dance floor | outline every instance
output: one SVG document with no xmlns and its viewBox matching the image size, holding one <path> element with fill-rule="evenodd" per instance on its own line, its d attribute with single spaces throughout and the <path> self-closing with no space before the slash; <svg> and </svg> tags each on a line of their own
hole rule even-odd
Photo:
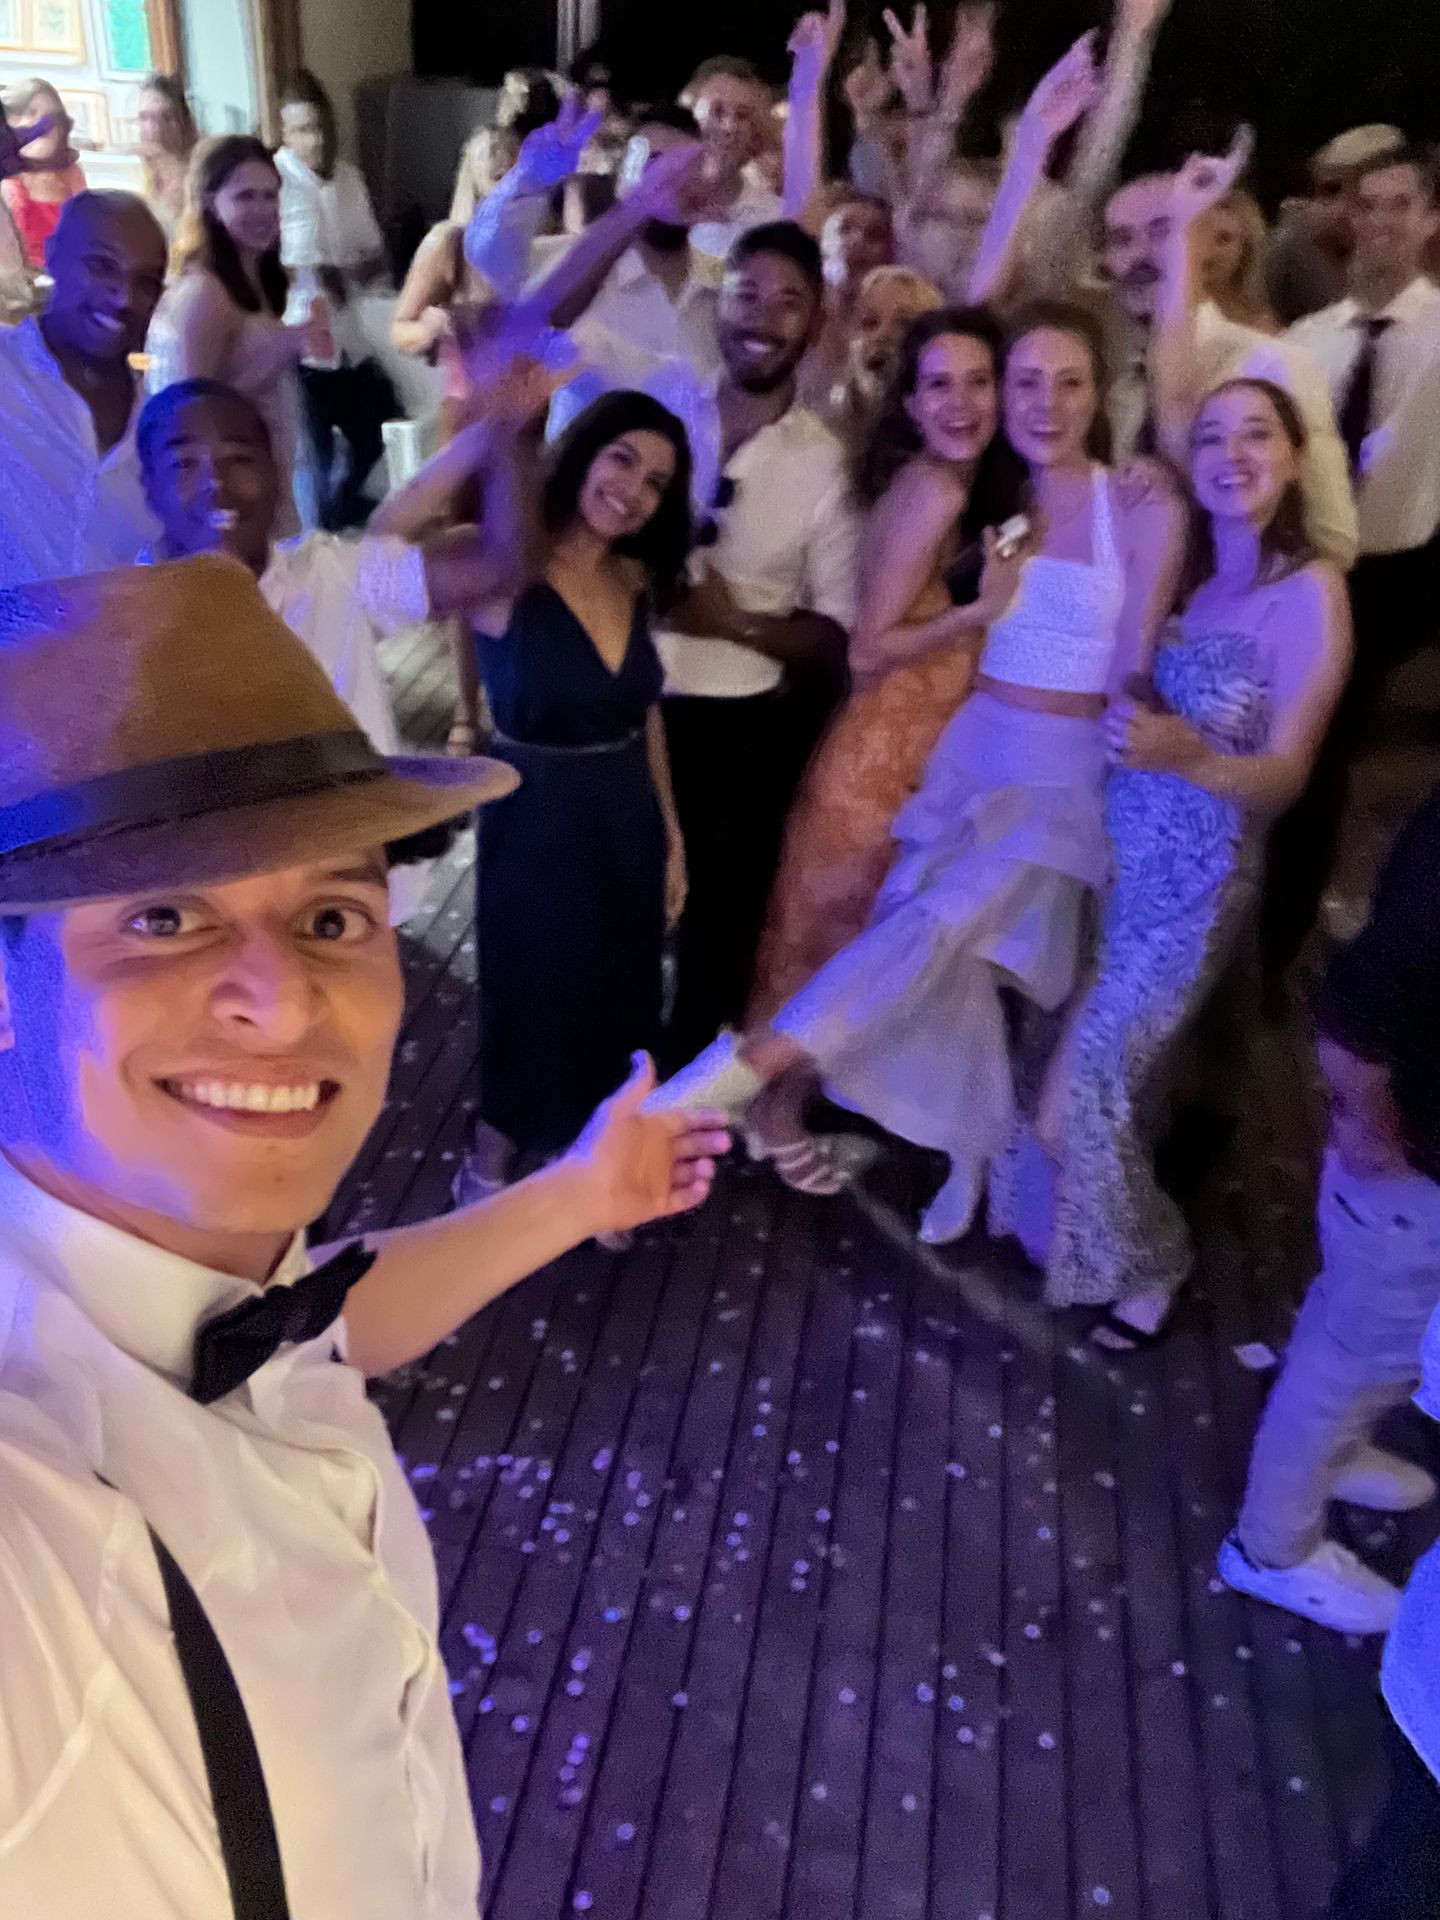
<svg viewBox="0 0 1440 1920">
<path fill-rule="evenodd" d="M 915 1168 L 882 1168 L 855 1200 L 807 1202 L 741 1163 L 695 1219 L 643 1234 L 624 1256 L 586 1247 L 513 1292 L 423 1361 L 374 1387 L 431 1528 L 439 1569 L 444 1645 L 484 1850 L 489 1920 L 632 1920 L 1049 1920 L 1101 1911 L 1130 1920 L 1307 1920 L 1377 1803 L 1382 1775 L 1374 1650 L 1253 1605 L 1219 1587 L 1212 1558 L 1237 1502 L 1267 1370 L 1307 1271 L 1308 1091 L 1292 1050 L 1271 1048 L 1248 1114 L 1258 1132 L 1278 1128 L 1285 1153 L 1241 1153 L 1208 1184 L 1200 1282 L 1163 1349 L 1110 1364 L 1083 1344 L 1083 1316 L 1056 1321 L 1036 1307 L 1036 1279 L 1013 1254 L 978 1243 L 933 1257 L 909 1233 Z M 436 869 L 426 910 L 406 933 L 411 1002 L 389 1106 L 330 1224 L 360 1231 L 443 1208 L 470 1092 L 474 970 L 468 840 Z M 407 731 L 428 742 L 443 730 L 447 669 L 431 638 L 392 644 L 387 661 Z M 1343 1511 L 1336 1521 L 1383 1566 L 1403 1567 L 1425 1532 Z"/>
</svg>

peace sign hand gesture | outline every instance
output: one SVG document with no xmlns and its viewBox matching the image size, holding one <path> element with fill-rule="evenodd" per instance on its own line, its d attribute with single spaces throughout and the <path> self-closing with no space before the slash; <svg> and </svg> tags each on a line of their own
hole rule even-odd
<svg viewBox="0 0 1440 1920">
<path fill-rule="evenodd" d="M 845 0 L 829 0 L 828 11 L 808 11 L 797 22 L 787 47 L 793 61 L 793 76 L 810 90 L 819 91 L 833 62 L 846 25 Z"/>
<path fill-rule="evenodd" d="M 599 113 L 587 113 L 579 96 L 574 94 L 562 101 L 557 119 L 532 131 L 522 144 L 517 166 L 526 182 L 538 190 L 545 190 L 562 184 L 578 173 L 582 152 L 599 131 L 604 117 Z"/>
<path fill-rule="evenodd" d="M 887 8 L 882 18 L 892 38 L 891 75 L 910 112 L 917 115 L 928 113 L 934 105 L 934 73 L 928 38 L 927 6 L 922 1 L 916 6 L 910 30 L 903 28 L 893 10 Z"/>
</svg>

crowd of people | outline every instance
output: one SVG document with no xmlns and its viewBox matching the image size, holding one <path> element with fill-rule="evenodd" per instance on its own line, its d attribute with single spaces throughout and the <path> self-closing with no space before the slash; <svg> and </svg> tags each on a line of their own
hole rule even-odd
<svg viewBox="0 0 1440 1920">
<path fill-rule="evenodd" d="M 1122 169 L 1168 0 L 1121 0 L 1102 56 L 1086 34 L 988 139 L 974 116 L 994 74 L 994 11 L 963 7 L 947 47 L 931 49 L 923 7 L 845 63 L 843 0 L 796 25 L 783 102 L 741 58 L 707 60 L 677 101 L 626 102 L 605 68 L 510 77 L 495 120 L 465 145 L 449 215 L 420 244 L 393 304 L 392 349 L 435 366 L 437 453 L 387 493 L 380 431 L 400 405 L 358 309 L 392 267 L 361 173 L 339 157 L 332 104 L 308 73 L 283 90 L 278 150 L 249 135 L 199 140 L 181 89 L 160 75 L 141 94 L 144 196 L 85 190 L 60 96 L 39 81 L 7 97 L 3 194 L 44 305 L 0 337 L 0 589 L 139 568 L 225 556 L 319 663 L 375 754 L 401 754 L 376 642 L 406 625 L 449 623 L 456 669 L 453 785 L 488 754 L 477 854 L 478 1116 L 454 1192 L 460 1221 L 533 1190 L 647 1051 L 670 1077 L 633 1082 L 625 1123 L 687 1147 L 685 1204 L 702 1196 L 723 1117 L 789 1187 L 834 1198 L 856 1177 L 856 1129 L 944 1157 L 920 1239 L 1013 1235 L 1043 1274 L 1047 1306 L 1096 1310 L 1090 1340 L 1116 1358 L 1164 1340 L 1195 1263 L 1184 1212 L 1157 1176 L 1156 1155 L 1180 1097 L 1243 1098 L 1245 1023 L 1294 1021 L 1302 987 L 1334 1109 L 1318 1212 L 1323 1259 L 1259 1432 L 1244 1507 L 1218 1561 L 1231 1587 L 1343 1632 L 1389 1634 L 1384 1687 L 1399 1733 L 1395 1791 L 1375 1841 L 1336 1894 L 1337 1917 L 1440 1911 L 1440 1560 L 1432 1552 L 1403 1593 L 1325 1532 L 1330 1499 L 1401 1512 L 1435 1499 L 1435 1481 L 1372 1435 L 1416 1388 L 1440 1289 L 1437 805 L 1426 804 L 1391 857 L 1366 931 L 1313 976 L 1351 774 L 1396 669 L 1435 638 L 1440 556 L 1440 188 L 1434 156 L 1381 124 L 1337 134 L 1273 225 L 1244 183 L 1252 137 L 1133 176 Z M 1242 1036 L 1208 1078 L 1197 1034 L 1216 1013 Z M 1429 1337 L 1428 1406 L 1440 1412 L 1440 1317 Z M 397 866 L 388 911 L 403 921 L 419 889 Z M 854 137 L 831 149 L 837 95 Z"/>
</svg>

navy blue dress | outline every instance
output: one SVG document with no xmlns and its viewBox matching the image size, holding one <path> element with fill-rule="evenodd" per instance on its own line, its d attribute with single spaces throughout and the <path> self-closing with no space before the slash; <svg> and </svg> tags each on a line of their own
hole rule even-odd
<svg viewBox="0 0 1440 1920">
<path fill-rule="evenodd" d="M 646 716 L 659 700 L 663 678 L 643 597 L 637 601 L 626 653 L 613 674 L 574 613 L 553 587 L 540 582 L 520 596 L 504 636 L 478 640 L 480 669 L 496 731 L 490 750 L 516 767 L 523 781 L 516 793 L 481 811 L 477 892 L 477 944 L 480 1000 L 480 1104 L 484 1120 L 507 1136 L 529 1164 L 571 1143 L 593 1109 L 627 1077 L 632 1051 L 654 1046 L 660 1023 L 666 836 L 646 749 Z"/>
</svg>

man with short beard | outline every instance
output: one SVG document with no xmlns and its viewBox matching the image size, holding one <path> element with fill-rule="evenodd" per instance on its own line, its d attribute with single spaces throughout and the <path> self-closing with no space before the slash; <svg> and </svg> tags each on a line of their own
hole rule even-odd
<svg viewBox="0 0 1440 1920">
<path fill-rule="evenodd" d="M 675 1059 L 690 1059 L 725 1025 L 742 1019 L 786 815 L 839 687 L 855 602 L 856 528 L 843 449 L 827 428 L 797 400 L 797 372 L 822 323 L 823 275 L 818 245 L 797 225 L 779 222 L 747 232 L 732 250 L 718 304 L 717 330 L 724 371 L 693 431 L 698 493 L 707 507 L 692 568 L 692 588 L 657 639 L 667 670 L 665 711 L 676 799 L 687 855 L 689 894 L 677 941 L 677 986 L 668 1046 Z"/>
<path fill-rule="evenodd" d="M 1235 378 L 1264 378 L 1286 390 L 1295 401 L 1307 428 L 1308 444 L 1300 468 L 1308 529 L 1318 549 L 1344 570 L 1354 562 L 1358 541 L 1357 518 L 1347 459 L 1324 378 L 1310 356 L 1288 341 L 1273 338 L 1224 317 L 1211 301 L 1201 300 L 1194 318 L 1199 393 Z M 1124 343 L 1123 359 L 1113 364 L 1109 410 L 1117 457 L 1151 450 L 1148 371 L 1150 332 L 1171 236 L 1172 175 L 1150 174 L 1133 179 L 1112 194 L 1104 211 L 1099 263 L 1111 293 L 1113 329 Z"/>
</svg>

